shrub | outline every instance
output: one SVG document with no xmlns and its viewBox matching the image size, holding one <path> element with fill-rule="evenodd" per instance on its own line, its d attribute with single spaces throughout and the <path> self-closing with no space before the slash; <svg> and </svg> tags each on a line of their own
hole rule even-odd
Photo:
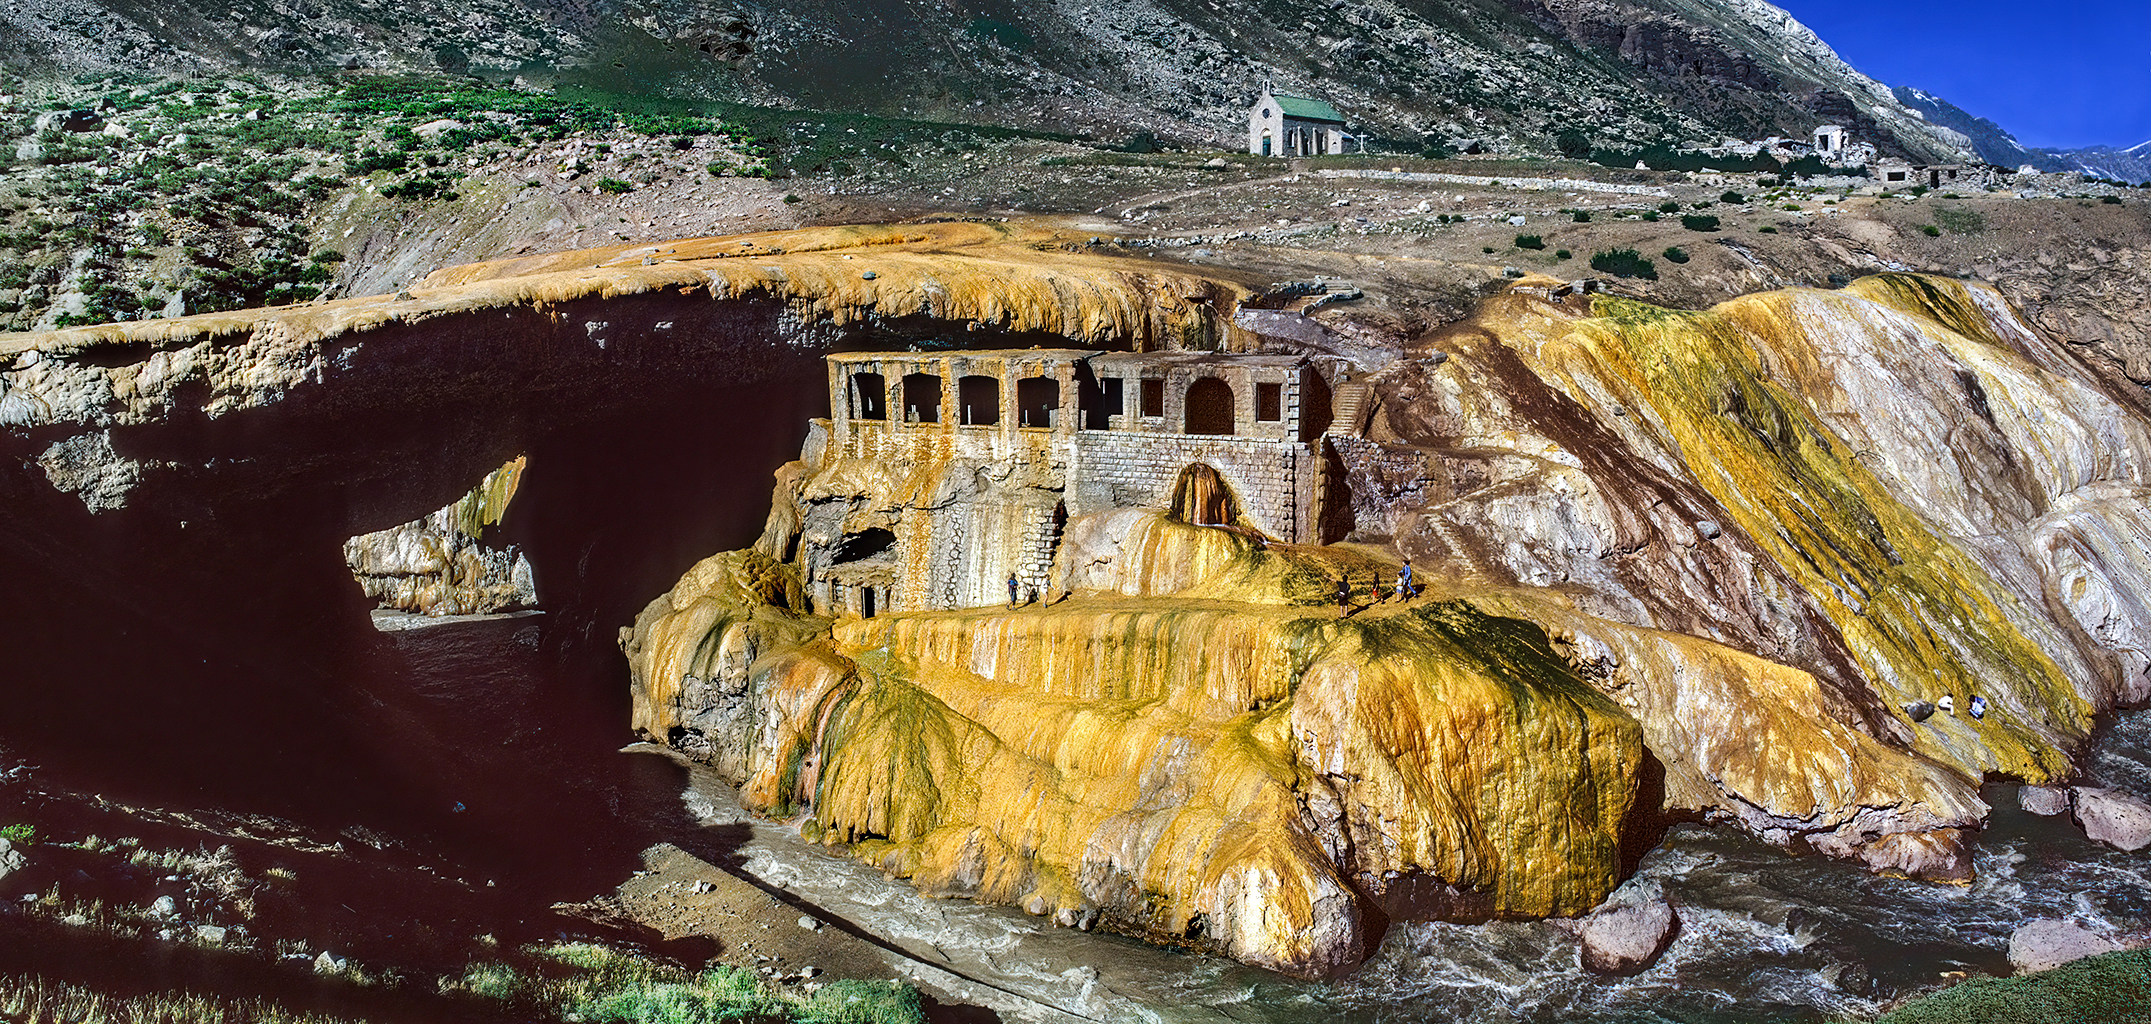
<svg viewBox="0 0 2151 1024">
<path fill-rule="evenodd" d="M 597 189 L 612 194 L 622 194 L 633 191 L 635 186 L 629 182 L 616 178 L 606 177 L 600 179 L 596 184 Z"/>
<path fill-rule="evenodd" d="M 1572 221 L 1578 223 L 1586 223 L 1591 221 L 1592 217 L 1590 211 L 1578 209 L 1569 211 L 1572 217 Z"/>
<path fill-rule="evenodd" d="M 1729 205 L 1744 205 L 1746 202 L 1746 198 L 1742 193 L 1735 191 L 1726 191 L 1720 195 L 1720 201 Z"/>
<path fill-rule="evenodd" d="M 1778 229 L 1774 226 L 1770 225 L 1765 225 L 1757 229 L 1759 233 L 1778 233 Z"/>
<path fill-rule="evenodd" d="M 1556 260 L 1567 260 L 1572 258 L 1573 254 L 1568 249 L 1558 249 L 1555 254 Z"/>
<path fill-rule="evenodd" d="M 1482 247 L 1482 252 L 1486 254 L 1493 254 L 1496 250 L 1490 246 Z"/>
<path fill-rule="evenodd" d="M 1787 203 L 1782 205 L 1781 209 L 1788 212 L 1798 212 L 1802 209 L 1798 204 L 1792 203 Z"/>
<path fill-rule="evenodd" d="M 800 196 L 796 194 L 787 194 L 782 201 L 788 204 L 796 204 L 802 201 Z"/>
<path fill-rule="evenodd" d="M 2107 205 L 2122 205 L 2123 201 L 2120 197 L 2110 195 L 2101 198 L 2101 203 Z"/>
<path fill-rule="evenodd" d="M 1881 1018 L 1878 1024 L 1954 1024 L 1973 1020 L 1993 1024 L 2029 1024 L 2062 1021 L 2144 1022 L 2143 1006 L 2151 1005 L 2151 951 L 2138 950 L 2112 953 L 2081 959 L 2044 972 L 2017 977 L 1972 979 L 1908 1004 Z"/>
<path fill-rule="evenodd" d="M 1515 237 L 1514 244 L 1518 249 L 1541 250 L 1545 249 L 1546 245 L 1541 236 L 1534 234 L 1520 234 Z"/>
<path fill-rule="evenodd" d="M 36 840 L 34 826 L 27 823 L 14 823 L 4 826 L 0 826 L 0 839 L 4 839 L 16 846 L 33 846 Z"/>
<path fill-rule="evenodd" d="M 1661 218 L 1661 214 L 1655 210 L 1646 212 L 1641 215 L 1641 219 L 1647 222 L 1658 222 Z"/>
<path fill-rule="evenodd" d="M 408 153 L 398 152 L 383 153 L 376 149 L 368 149 L 346 165 L 350 173 L 362 175 L 382 171 L 400 170 L 408 167 L 409 157 Z"/>
<path fill-rule="evenodd" d="M 1652 262 L 1644 258 L 1635 249 L 1620 249 L 1596 252 L 1589 263 L 1592 269 L 1622 277 L 1635 277 L 1652 280 L 1658 279 L 1658 275 Z"/>
<path fill-rule="evenodd" d="M 1924 234 L 1930 237 L 1936 237 L 1941 234 L 1941 230 L 1938 226 L 1930 224 L 1921 226 L 1920 231 Z"/>
<path fill-rule="evenodd" d="M 1701 232 L 1710 232 L 1719 230 L 1720 220 L 1717 216 L 1707 215 L 1690 214 L 1682 216 L 1682 225 L 1686 230 Z"/>
<path fill-rule="evenodd" d="M 1684 264 L 1690 261 L 1691 255 L 1677 245 L 1664 250 L 1662 256 L 1669 261 L 1676 264 Z"/>
<path fill-rule="evenodd" d="M 1682 208 L 1680 204 L 1675 201 L 1669 200 L 1660 204 L 1657 208 L 1658 212 L 1667 214 L 1680 212 Z"/>
</svg>

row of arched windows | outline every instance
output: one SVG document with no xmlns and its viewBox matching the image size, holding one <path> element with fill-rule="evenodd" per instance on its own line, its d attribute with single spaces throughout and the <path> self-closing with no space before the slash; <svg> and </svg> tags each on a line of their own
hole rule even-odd
<svg viewBox="0 0 2151 1024">
<path fill-rule="evenodd" d="M 1219 377 L 1198 377 L 1189 386 L 1182 404 L 1184 433 L 1200 435 L 1231 435 L 1236 433 L 1237 399 L 1230 385 Z M 1001 380 L 988 375 L 966 375 L 957 379 L 955 420 L 959 425 L 992 426 L 1001 423 Z M 902 421 L 916 423 L 940 423 L 944 414 L 942 376 L 915 372 L 900 378 L 898 393 Z M 1042 427 L 1055 426 L 1060 404 L 1060 382 L 1054 378 L 1039 376 L 1016 380 L 1016 417 L 1019 426 Z M 1122 413 L 1123 381 L 1110 377 L 1080 391 L 1079 405 L 1085 427 L 1103 430 L 1109 415 Z M 880 373 L 863 372 L 850 375 L 853 418 L 868 420 L 888 420 L 886 380 Z M 1283 419 L 1282 384 L 1256 383 L 1256 420 L 1277 422 Z M 1164 379 L 1142 378 L 1139 389 L 1142 417 L 1164 417 Z"/>
</svg>

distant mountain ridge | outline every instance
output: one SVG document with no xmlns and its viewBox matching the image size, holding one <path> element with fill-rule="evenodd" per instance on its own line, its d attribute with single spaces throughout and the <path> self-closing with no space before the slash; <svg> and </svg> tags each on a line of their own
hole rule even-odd
<svg viewBox="0 0 2151 1024">
<path fill-rule="evenodd" d="M 1887 152 L 1925 161 L 1973 159 L 1973 141 L 1958 129 L 1923 117 L 1885 86 L 1856 71 L 1792 15 L 1761 0 L 1258 0 L 1224 9 L 1207 0 L 736 0 L 456 0 L 19 0 L 0 14 L 0 61 L 42 72 L 380 69 L 474 74 L 748 101 L 1055 128 L 1115 140 L 1145 131 L 1169 141 L 1225 146 L 1244 132 L 1244 106 L 1264 84 L 1333 101 L 1365 132 L 1403 146 L 1471 140 L 1500 151 L 1547 152 L 1562 133 L 1582 133 L 1599 145 L 1804 136 L 1819 123 L 1843 123 Z"/>
<path fill-rule="evenodd" d="M 1926 117 L 1930 122 L 1958 131 L 1970 139 L 1980 159 L 1992 165 L 2013 168 L 2029 165 L 2046 172 L 2078 172 L 2093 177 L 2139 183 L 2151 180 L 2151 140 L 2126 150 L 2100 146 L 2071 149 L 2037 149 L 2027 146 L 1990 119 L 1978 117 L 1941 98 L 1915 88 L 1899 86 L 1892 91 L 1899 101 Z"/>
</svg>

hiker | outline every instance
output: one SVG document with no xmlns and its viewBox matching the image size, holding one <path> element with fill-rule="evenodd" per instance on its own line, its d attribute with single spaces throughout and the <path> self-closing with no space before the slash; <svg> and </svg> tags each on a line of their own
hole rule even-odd
<svg viewBox="0 0 2151 1024">
<path fill-rule="evenodd" d="M 1413 572 L 1410 559 L 1406 557 L 1398 573 L 1397 595 L 1401 601 L 1417 595 L 1412 586 L 1412 578 Z"/>
<path fill-rule="evenodd" d="M 1975 695 L 1971 699 L 1969 707 L 1970 714 L 1976 719 L 1983 719 L 1988 704 L 1982 696 Z"/>
<path fill-rule="evenodd" d="M 1007 585 L 1009 593 L 1009 604 L 1011 608 L 1017 607 L 1018 603 L 1019 582 L 1013 571 L 1007 580 Z"/>
<path fill-rule="evenodd" d="M 1349 573 L 1339 577 L 1335 595 L 1341 616 L 1349 613 L 1351 594 L 1351 589 L 1349 581 Z"/>
<path fill-rule="evenodd" d="M 1937 699 L 1936 705 L 1939 709 L 1948 713 L 1953 717 L 1955 714 L 1953 696 L 1946 694 Z"/>
</svg>

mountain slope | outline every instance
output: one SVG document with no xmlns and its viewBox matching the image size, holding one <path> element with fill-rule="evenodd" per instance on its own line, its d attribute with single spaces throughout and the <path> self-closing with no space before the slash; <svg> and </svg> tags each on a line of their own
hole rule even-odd
<svg viewBox="0 0 2151 1024">
<path fill-rule="evenodd" d="M 1416 149 L 1423 140 L 1477 140 L 1490 147 L 1542 151 L 1562 131 L 1578 131 L 1598 142 L 1716 142 L 1725 136 L 1803 135 L 1819 122 L 1844 123 L 1889 151 L 1922 159 L 1969 158 L 1971 140 L 1921 118 L 1886 87 L 1858 73 L 1783 9 L 1755 0 L 1265 0 L 1228 8 L 1207 0 L 866 0 L 743 0 L 719 8 L 697 0 L 594 0 L 557 4 L 525 0 L 240 0 L 236 1 L 27 0 L 0 14 L 0 36 L 17 63 L 51 71 L 284 69 L 292 72 L 345 68 L 464 72 L 639 91 L 1056 127 L 1118 140 L 1142 130 L 1185 143 L 1228 144 L 1244 124 L 1241 109 L 1264 83 L 1336 100 L 1367 132 Z"/>
</svg>

